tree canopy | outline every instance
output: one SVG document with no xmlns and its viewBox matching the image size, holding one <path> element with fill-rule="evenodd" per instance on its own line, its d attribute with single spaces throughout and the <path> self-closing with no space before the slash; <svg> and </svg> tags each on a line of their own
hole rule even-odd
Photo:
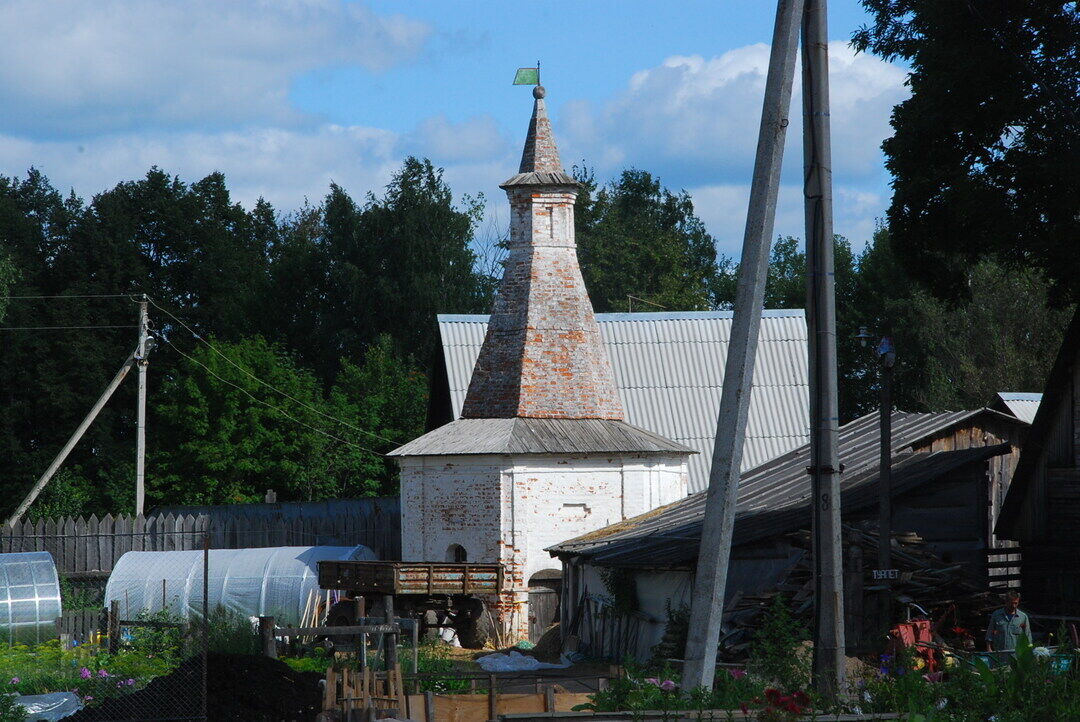
<svg viewBox="0 0 1080 722">
<path fill-rule="evenodd" d="M 626 310 L 633 305 L 631 297 L 638 298 L 637 309 L 705 310 L 713 306 L 718 270 L 715 242 L 694 212 L 692 200 L 687 192 L 672 193 L 647 171 L 628 169 L 606 186 L 599 188 L 591 171 L 575 167 L 575 177 L 583 185 L 575 209 L 575 230 L 582 273 L 596 312 Z"/>
<path fill-rule="evenodd" d="M 892 242 L 907 271 L 941 296 L 966 296 L 974 262 L 989 258 L 1012 267 L 1038 268 L 1053 284 L 1053 297 L 1059 302 L 1080 300 L 1080 256 L 1074 249 L 1080 230 L 1080 98 L 1080 5 L 1062 0 L 969 0 L 961 3 L 935 0 L 861 0 L 873 19 L 853 39 L 856 48 L 909 64 L 910 97 L 895 107 L 892 117 L 893 136 L 882 144 L 894 192 L 887 216 Z"/>
</svg>

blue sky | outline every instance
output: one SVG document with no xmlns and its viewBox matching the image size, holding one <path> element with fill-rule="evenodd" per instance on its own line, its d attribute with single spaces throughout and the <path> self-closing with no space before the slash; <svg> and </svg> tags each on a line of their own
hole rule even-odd
<svg viewBox="0 0 1080 722">
<path fill-rule="evenodd" d="M 322 196 L 333 179 L 357 197 L 382 187 L 407 153 L 425 155 L 442 168 L 456 194 L 484 192 L 489 204 L 488 233 L 498 233 L 507 216 L 498 183 L 514 172 L 532 101 L 527 88 L 510 86 L 515 68 L 541 60 L 554 125 L 565 165 L 585 162 L 604 180 L 631 166 L 655 172 L 672 189 L 686 189 L 725 254 L 738 254 L 774 11 L 772 2 L 744 0 L 541 2 L 414 2 L 319 0 L 94 0 L 8 0 L 0 6 L 0 175 L 22 174 L 31 164 L 40 168 L 60 187 L 88 196 L 157 165 L 190 181 L 221 169 L 238 201 L 248 205 L 262 195 L 285 213 Z M 860 245 L 888 204 L 888 182 L 879 151 L 892 105 L 905 97 L 903 70 L 846 48 L 852 32 L 867 19 L 855 0 L 834 1 L 830 6 L 831 71 L 834 118 L 836 229 Z M 796 124 L 790 134 L 776 231 L 802 236 L 799 135 Z"/>
</svg>

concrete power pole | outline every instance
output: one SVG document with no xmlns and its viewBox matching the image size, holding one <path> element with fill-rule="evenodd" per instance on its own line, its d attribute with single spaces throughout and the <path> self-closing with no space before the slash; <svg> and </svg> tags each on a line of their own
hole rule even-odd
<svg viewBox="0 0 1080 722">
<path fill-rule="evenodd" d="M 138 389 L 136 443 L 136 487 L 135 514 L 141 516 L 144 512 L 145 490 L 145 442 L 148 354 L 150 349 L 149 336 L 148 301 L 144 293 L 139 303 L 138 334 L 138 343 L 136 355 L 138 374 Z"/>
<path fill-rule="evenodd" d="M 838 451 L 838 418 L 832 205 L 826 0 L 807 0 L 802 30 L 802 61 L 804 128 L 805 211 L 807 262 L 810 393 L 810 437 L 813 514 L 813 552 L 815 576 L 815 609 L 813 674 L 816 689 L 827 697 L 834 697 L 843 689 L 845 646 L 843 619 L 843 578 L 840 504 L 840 467 Z"/>
<path fill-rule="evenodd" d="M 779 0 L 777 10 L 737 287 L 731 335 L 725 371 L 691 611 L 690 633 L 686 647 L 682 686 L 687 689 L 700 686 L 712 689 L 730 556 L 746 422 L 761 319 L 782 160 L 798 43 L 798 29 L 803 13 L 804 0 Z"/>
</svg>

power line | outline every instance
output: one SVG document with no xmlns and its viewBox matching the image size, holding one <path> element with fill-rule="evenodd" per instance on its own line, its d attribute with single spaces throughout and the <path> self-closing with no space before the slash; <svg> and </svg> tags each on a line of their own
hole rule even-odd
<svg viewBox="0 0 1080 722">
<path fill-rule="evenodd" d="M 54 295 L 20 295 L 0 296 L 0 298 L 8 300 L 47 299 L 79 299 L 102 298 L 130 298 L 132 294 L 58 294 Z"/>
<path fill-rule="evenodd" d="M 232 360 L 175 315 L 159 305 L 152 297 L 147 296 L 148 301 L 157 309 L 168 316 L 190 333 L 197 340 L 205 344 L 215 353 L 231 365 L 252 379 L 299 405 L 317 414 L 353 430 L 396 445 L 398 442 L 358 427 L 350 423 L 326 413 L 296 398 L 284 391 L 268 383 Z"/>
<path fill-rule="evenodd" d="M 235 388 L 243 393 L 253 401 L 276 411 L 286 418 L 309 429 L 325 436 L 340 443 L 355 447 L 378 456 L 382 456 L 381 452 L 376 451 L 351 441 L 337 437 L 318 427 L 314 426 L 294 417 L 284 410 L 270 403 L 256 397 L 242 387 L 222 377 L 200 361 L 180 349 L 166 338 L 159 336 L 167 344 L 183 357 L 201 367 L 208 373 L 218 380 Z"/>
<path fill-rule="evenodd" d="M 0 331 L 9 331 L 28 330 L 32 331 L 49 330 L 65 330 L 88 329 L 123 329 L 138 328 L 138 325 L 81 325 L 77 326 L 49 326 L 27 327 L 0 327 Z"/>
</svg>

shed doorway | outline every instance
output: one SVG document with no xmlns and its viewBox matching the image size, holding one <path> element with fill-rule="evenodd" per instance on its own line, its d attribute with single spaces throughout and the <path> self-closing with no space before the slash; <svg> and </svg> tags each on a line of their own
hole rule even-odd
<svg viewBox="0 0 1080 722">
<path fill-rule="evenodd" d="M 528 580 L 528 603 L 529 641 L 535 644 L 549 627 L 559 619 L 559 601 L 562 578 L 562 571 L 555 569 L 539 571 Z"/>
</svg>

